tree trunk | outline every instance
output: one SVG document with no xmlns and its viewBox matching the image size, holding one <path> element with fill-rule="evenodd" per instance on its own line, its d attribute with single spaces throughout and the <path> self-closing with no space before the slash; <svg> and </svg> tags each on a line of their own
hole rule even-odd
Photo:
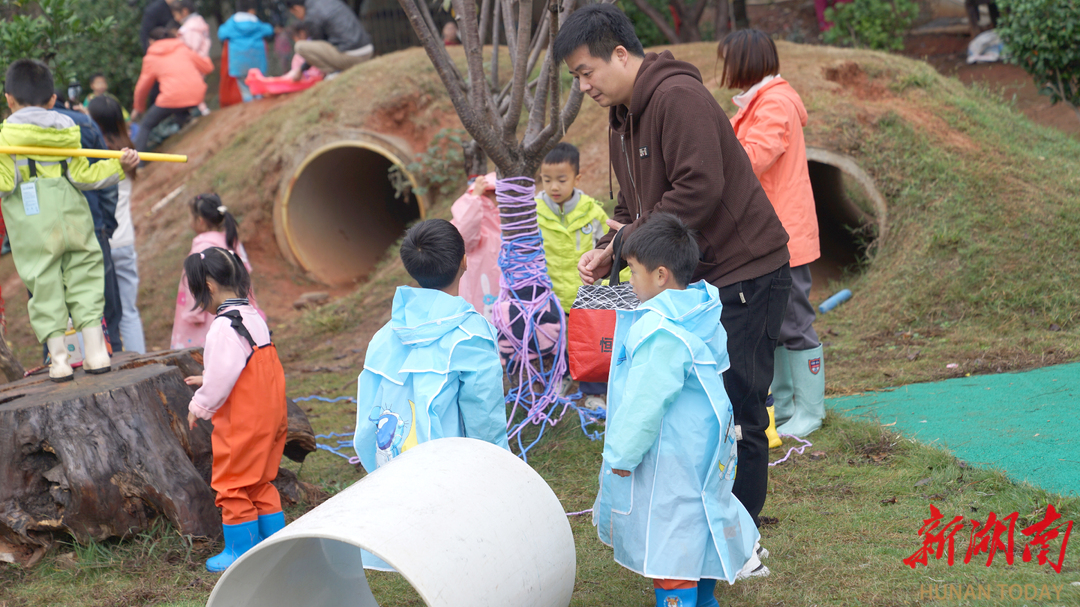
<svg viewBox="0 0 1080 607">
<path fill-rule="evenodd" d="M 192 391 L 182 378 L 203 373 L 201 348 L 140 355 L 121 353 L 113 358 L 113 372 L 94 376 L 77 369 L 74 382 L 52 383 L 45 373 L 0 386 L 0 540 L 47 547 L 53 531 L 66 531 L 81 541 L 123 536 L 146 530 L 155 515 L 165 515 L 182 535 L 217 536 L 220 532 L 220 516 L 209 484 L 212 466 L 211 423 L 200 420 L 193 431 L 188 429 L 186 419 Z M 315 435 L 302 409 L 287 400 L 289 425 L 285 455 L 300 463 L 315 447 Z M 275 482 L 285 504 L 320 501 L 319 491 L 283 468 Z"/>
<path fill-rule="evenodd" d="M 25 374 L 25 369 L 13 354 L 8 347 L 4 330 L 0 330 L 0 372 L 6 377 L 7 381 L 15 381 L 21 379 Z"/>
<path fill-rule="evenodd" d="M 750 26 L 746 8 L 746 0 L 731 0 L 734 25 L 736 30 L 746 29 Z"/>
<path fill-rule="evenodd" d="M 145 530 L 157 513 L 166 516 L 183 535 L 214 536 L 220 534 L 220 517 L 214 505 L 214 494 L 192 463 L 192 446 L 186 423 L 186 407 L 192 395 L 179 370 L 161 365 L 91 376 L 78 369 L 74 381 L 58 384 L 37 376 L 2 386 L 0 399 L 0 536 L 17 543 L 47 545 L 52 531 L 64 531 L 81 540 L 126 536 Z"/>
</svg>

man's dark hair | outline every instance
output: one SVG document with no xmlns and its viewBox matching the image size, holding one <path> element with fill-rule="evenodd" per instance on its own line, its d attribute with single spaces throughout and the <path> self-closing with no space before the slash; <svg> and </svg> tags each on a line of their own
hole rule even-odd
<svg viewBox="0 0 1080 607">
<path fill-rule="evenodd" d="M 175 34 L 167 28 L 158 26 L 160 27 L 155 27 L 150 31 L 148 36 L 150 41 L 153 42 L 165 39 L 174 38 Z"/>
<path fill-rule="evenodd" d="M 563 163 L 570 163 L 576 175 L 580 172 L 580 161 L 579 150 L 573 145 L 565 142 L 561 142 L 554 147 L 546 156 L 542 163 L 546 165 L 555 165 Z"/>
<path fill-rule="evenodd" d="M 745 90 L 755 85 L 767 76 L 779 74 L 779 61 L 778 54 L 774 41 L 763 32 L 753 29 L 745 29 L 731 33 L 718 45 L 718 58 L 723 58 L 724 62 L 721 85 L 727 88 Z"/>
<path fill-rule="evenodd" d="M 197 12 L 194 0 L 170 0 L 169 4 L 172 11 L 186 10 L 193 14 Z"/>
<path fill-rule="evenodd" d="M 560 63 L 582 46 L 587 46 L 591 56 L 608 62 L 617 46 L 622 46 L 634 56 L 644 57 L 643 47 L 634 30 L 633 24 L 623 11 L 612 4 L 592 4 L 574 11 L 560 28 L 554 44 L 554 60 Z"/>
<path fill-rule="evenodd" d="M 5 80 L 5 93 L 11 95 L 20 105 L 43 107 L 48 104 L 54 93 L 54 85 L 52 73 L 44 63 L 31 59 L 21 59 L 12 63 L 7 70 Z"/>
<path fill-rule="evenodd" d="M 108 80 L 108 77 L 102 72 L 94 72 L 87 81 L 90 86 L 96 79 L 101 78 Z"/>
<path fill-rule="evenodd" d="M 700 251 L 693 232 L 677 216 L 667 213 L 657 212 L 649 215 L 645 222 L 633 231 L 622 247 L 622 255 L 624 259 L 633 259 L 651 272 L 662 266 L 668 269 L 680 287 L 688 286 L 696 269 L 700 256 Z"/>
<path fill-rule="evenodd" d="M 465 251 L 464 240 L 457 228 L 444 219 L 429 219 L 416 224 L 408 230 L 400 248 L 400 256 L 406 270 L 423 288 L 436 289 L 443 289 L 452 285 L 457 277 Z"/>
<path fill-rule="evenodd" d="M 288 9 L 294 6 L 306 6 L 306 0 L 285 0 L 285 4 Z"/>
</svg>

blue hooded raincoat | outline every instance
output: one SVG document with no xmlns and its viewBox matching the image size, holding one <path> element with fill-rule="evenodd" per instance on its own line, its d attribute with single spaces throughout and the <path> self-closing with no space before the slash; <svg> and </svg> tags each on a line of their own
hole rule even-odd
<svg viewBox="0 0 1080 607">
<path fill-rule="evenodd" d="M 465 437 L 483 440 L 508 449 L 506 411 L 503 390 L 503 376 L 494 327 L 465 300 L 436 290 L 403 286 L 398 288 L 393 301 L 391 320 L 373 336 L 366 353 L 364 368 L 358 378 L 357 415 L 354 448 L 364 468 L 370 473 L 408 449 L 424 441 L 447 437 Z M 362 555 L 365 568 L 389 571 L 394 569 L 377 557 L 364 550 Z"/>
<path fill-rule="evenodd" d="M 616 563 L 649 578 L 692 580 L 705 578 L 732 581 L 750 557 L 759 535 L 750 515 L 732 493 L 737 455 L 732 409 L 720 374 L 729 367 L 725 331 L 720 322 L 722 308 L 716 287 L 703 281 L 682 290 L 666 290 L 632 311 L 618 311 L 608 398 L 608 418 L 599 491 L 594 507 L 594 520 L 601 541 L 614 548 Z M 612 468 L 633 472 L 626 478 L 612 474 Z"/>
<path fill-rule="evenodd" d="M 257 68 L 265 75 L 268 71 L 265 39 L 275 33 L 271 25 L 261 21 L 249 13 L 236 13 L 220 26 L 218 32 L 219 39 L 228 41 L 228 74 L 243 81 L 251 68 Z"/>
</svg>

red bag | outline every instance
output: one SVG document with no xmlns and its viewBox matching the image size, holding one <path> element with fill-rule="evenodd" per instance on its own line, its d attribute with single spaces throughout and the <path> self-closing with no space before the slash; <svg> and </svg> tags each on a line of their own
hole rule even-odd
<svg viewBox="0 0 1080 607">
<path fill-rule="evenodd" d="M 568 353 L 570 374 L 573 379 L 582 382 L 608 382 L 616 320 L 616 310 L 633 310 L 640 304 L 629 283 L 620 283 L 619 273 L 625 264 L 621 257 L 621 232 L 614 238 L 612 271 L 609 280 L 609 285 L 584 285 L 579 287 L 578 294 L 569 313 L 568 328 Z"/>
</svg>

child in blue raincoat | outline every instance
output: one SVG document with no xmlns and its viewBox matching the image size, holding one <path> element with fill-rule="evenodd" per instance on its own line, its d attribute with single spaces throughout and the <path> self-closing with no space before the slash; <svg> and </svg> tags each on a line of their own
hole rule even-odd
<svg viewBox="0 0 1080 607">
<path fill-rule="evenodd" d="M 218 34 L 219 40 L 228 41 L 228 74 L 236 79 L 244 102 L 248 102 L 254 99 L 245 81 L 250 69 L 259 69 L 261 73 L 267 73 L 266 39 L 274 34 L 273 28 L 270 24 L 260 21 L 256 15 L 256 0 L 237 0 L 235 13 L 219 27 Z"/>
<path fill-rule="evenodd" d="M 720 374 L 729 366 L 718 289 L 703 281 L 688 285 L 699 259 L 699 248 L 689 229 L 677 218 L 667 213 L 652 213 L 646 222 L 633 231 L 622 248 L 631 269 L 630 283 L 642 304 L 634 311 L 618 311 L 608 395 L 608 421 L 598 495 L 593 509 L 600 540 L 613 547 L 616 562 L 653 580 L 659 607 L 717 606 L 713 593 L 718 578 L 732 583 L 752 554 L 759 534 L 749 513 L 732 494 L 737 454 L 732 408 Z"/>
</svg>

